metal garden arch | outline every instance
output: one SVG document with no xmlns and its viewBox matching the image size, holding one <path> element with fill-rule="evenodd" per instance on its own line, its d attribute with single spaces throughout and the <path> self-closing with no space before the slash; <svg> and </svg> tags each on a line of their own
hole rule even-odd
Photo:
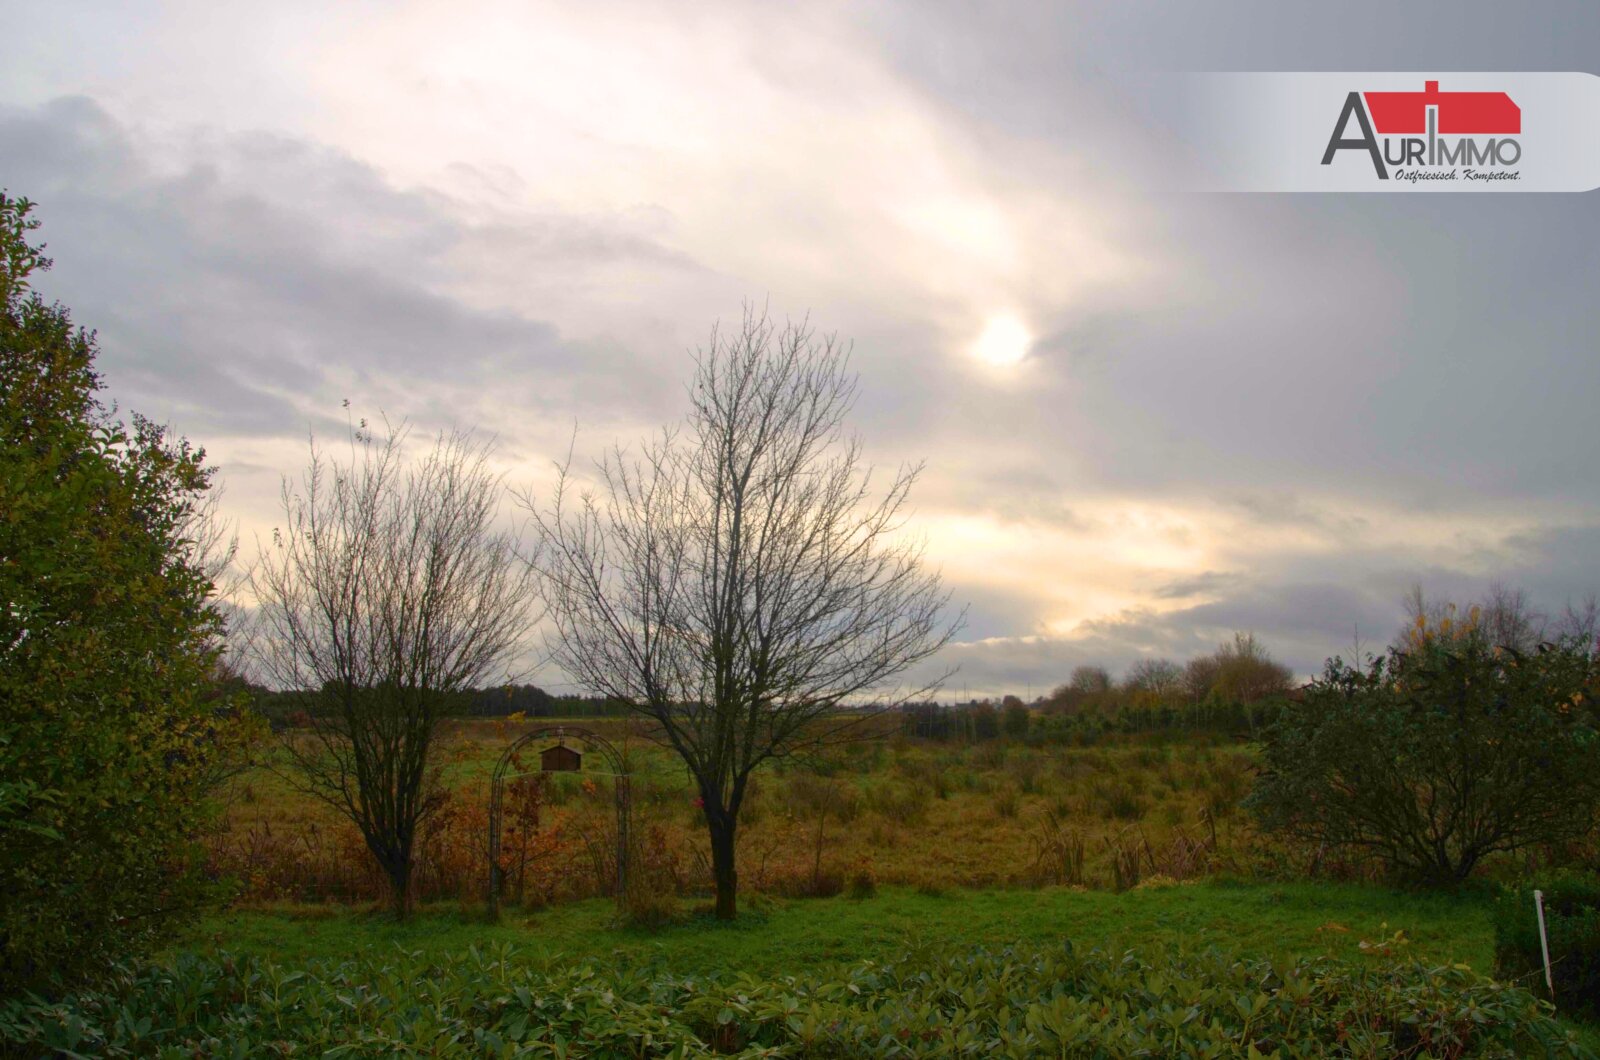
<svg viewBox="0 0 1600 1060">
<path fill-rule="evenodd" d="M 614 780 L 617 820 L 616 891 L 618 903 L 625 901 L 631 810 L 631 787 L 624 757 L 612 743 L 591 729 L 569 726 L 546 726 L 529 732 L 511 743 L 501 755 L 492 774 L 488 826 L 489 875 L 488 900 L 490 916 L 498 917 L 504 875 L 500 865 L 503 804 L 506 781 L 538 773 L 575 771 L 612 776 Z M 540 768 L 510 773 L 520 751 L 531 744 L 553 738 L 557 742 L 540 752 Z M 609 768 L 605 770 L 583 770 L 582 757 L 569 743 L 599 756 Z"/>
</svg>

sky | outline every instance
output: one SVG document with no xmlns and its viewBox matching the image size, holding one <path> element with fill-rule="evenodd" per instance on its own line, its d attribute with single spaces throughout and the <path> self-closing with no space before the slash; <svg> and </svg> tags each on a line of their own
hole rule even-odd
<svg viewBox="0 0 1600 1060">
<path fill-rule="evenodd" d="M 248 553 L 275 525 L 281 478 L 303 466 L 308 436 L 336 440 L 355 418 L 407 420 L 422 432 L 463 425 L 494 435 L 508 481 L 537 493 L 569 446 L 591 455 L 682 417 L 693 350 L 751 303 L 851 341 L 862 394 L 851 423 L 875 465 L 925 460 L 912 522 L 968 619 L 936 666 L 959 666 L 946 694 L 1042 693 L 1083 663 L 1121 671 L 1140 657 L 1190 658 L 1245 630 L 1303 676 L 1357 643 L 1376 648 L 1399 628 L 1407 588 L 1465 601 L 1499 581 L 1553 611 L 1600 588 L 1600 356 L 1600 195 L 1203 195 L 1183 186 L 1180 161 L 1202 153 L 1171 100 L 1171 72 L 1278 70 L 1600 70 L 1600 8 L 1590 4 L 831 4 L 441 2 L 107 3 L 0 4 L 0 187 L 35 200 L 55 268 L 36 285 L 98 333 L 109 396 L 206 446 Z M 565 691 L 565 676 L 545 670 L 528 679 Z"/>
</svg>

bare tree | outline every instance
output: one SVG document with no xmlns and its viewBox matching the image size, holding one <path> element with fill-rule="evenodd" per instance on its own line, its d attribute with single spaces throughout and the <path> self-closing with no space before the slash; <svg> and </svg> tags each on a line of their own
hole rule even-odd
<svg viewBox="0 0 1600 1060">
<path fill-rule="evenodd" d="M 1193 657 L 1185 665 L 1182 679 L 1184 691 L 1188 698 L 1197 704 L 1204 704 L 1210 696 L 1217 683 L 1221 668 L 1221 664 L 1215 653 Z"/>
<path fill-rule="evenodd" d="M 1163 658 L 1146 658 L 1135 661 L 1129 668 L 1122 683 L 1122 687 L 1126 692 L 1141 693 L 1157 702 L 1169 702 L 1177 700 L 1184 692 L 1184 669 L 1173 661 Z"/>
<path fill-rule="evenodd" d="M 1533 651 L 1545 638 L 1549 623 L 1547 616 L 1534 608 L 1526 592 L 1519 588 L 1511 588 L 1497 582 L 1492 585 L 1483 602 L 1479 605 L 1482 625 L 1492 645 L 1509 648 L 1525 653 Z"/>
<path fill-rule="evenodd" d="M 1105 667 L 1096 665 L 1079 665 L 1073 669 L 1069 678 L 1068 687 L 1075 693 L 1083 697 L 1102 696 L 1113 690 L 1113 683 L 1109 672 Z"/>
<path fill-rule="evenodd" d="M 1232 644 L 1222 644 L 1214 656 L 1219 666 L 1213 689 L 1230 700 L 1247 704 L 1287 692 L 1292 682 L 1293 674 L 1289 668 L 1273 660 L 1264 645 L 1251 632 L 1235 632 Z"/>
<path fill-rule="evenodd" d="M 1222 644 L 1213 657 L 1218 665 L 1211 690 L 1226 700 L 1243 706 L 1246 721 L 1253 739 L 1257 735 L 1261 717 L 1256 705 L 1262 701 L 1289 692 L 1294 673 L 1287 667 L 1274 661 L 1265 647 L 1251 632 L 1235 632 L 1232 644 Z"/>
<path fill-rule="evenodd" d="M 1073 668 L 1067 682 L 1054 688 L 1045 700 L 1046 710 L 1053 712 L 1081 713 L 1104 709 L 1114 705 L 1113 684 L 1109 671 L 1103 666 L 1083 664 Z"/>
<path fill-rule="evenodd" d="M 1524 654 L 1531 652 L 1552 633 L 1559 635 L 1571 629 L 1581 629 L 1582 614 L 1570 605 L 1563 619 L 1553 624 L 1550 617 L 1536 608 L 1524 590 L 1494 582 L 1482 599 L 1463 608 L 1451 601 L 1427 598 L 1420 585 L 1413 585 L 1402 599 L 1408 621 L 1396 639 L 1396 646 L 1414 648 L 1429 640 L 1460 642 L 1472 638 L 1484 639 L 1490 646 L 1508 648 Z"/>
<path fill-rule="evenodd" d="M 853 735 L 865 716 L 929 694 L 938 682 L 903 693 L 897 678 L 944 646 L 960 625 L 940 619 L 948 598 L 937 575 L 923 570 L 921 547 L 902 536 L 906 498 L 921 467 L 903 467 L 880 495 L 873 493 L 859 446 L 841 427 L 856 395 L 845 352 L 833 337 L 817 338 L 805 323 L 777 327 L 747 310 L 741 329 L 730 335 L 716 330 L 697 358 L 688 422 L 682 431 L 665 430 L 633 456 L 618 448 L 598 464 L 599 488 L 578 493 L 565 463 L 549 506 L 532 509 L 543 540 L 537 563 L 551 622 L 550 657 L 591 691 L 623 700 L 654 723 L 654 736 L 683 758 L 698 788 L 711 845 L 718 917 L 736 916 L 735 840 L 739 815 L 752 771 L 768 760 L 808 752 Z"/>
<path fill-rule="evenodd" d="M 1585 646 L 1591 652 L 1597 650 L 1597 639 L 1600 635 L 1600 596 L 1591 591 L 1576 603 L 1569 599 L 1566 604 L 1562 615 L 1556 624 L 1556 631 L 1558 635 Z"/>
<path fill-rule="evenodd" d="M 254 654 L 268 683 L 303 697 L 312 732 L 285 739 L 294 781 L 353 821 L 388 877 L 396 914 L 408 913 L 414 844 L 420 824 L 438 801 L 429 754 L 439 720 L 455 697 L 480 683 L 514 658 L 536 599 L 531 571 L 517 553 L 515 534 L 494 528 L 503 486 L 488 464 L 490 447 L 463 433 L 440 434 L 425 457 L 411 465 L 403 459 L 404 425 L 381 441 L 355 430 L 349 463 L 332 462 L 312 443 L 309 464 L 297 489 L 286 479 L 281 497 L 285 522 L 262 553 L 253 582 L 259 610 Z"/>
</svg>

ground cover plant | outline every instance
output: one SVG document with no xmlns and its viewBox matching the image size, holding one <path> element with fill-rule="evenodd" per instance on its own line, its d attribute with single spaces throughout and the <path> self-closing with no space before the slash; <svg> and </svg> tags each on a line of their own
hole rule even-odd
<svg viewBox="0 0 1600 1060">
<path fill-rule="evenodd" d="M 399 954 L 376 961 L 315 962 L 293 970 L 256 957 L 185 957 L 125 974 L 104 989 L 52 1004 L 24 998 L 0 1006 L 0 1035 L 18 1052 L 50 1050 L 65 1054 L 231 1056 L 260 1051 L 323 1050 L 351 1056 L 408 1052 L 439 1056 L 1038 1056 L 1228 1055 L 1370 1057 L 1593 1056 L 1525 990 L 1495 982 L 1461 967 L 1394 962 L 1363 966 L 1321 958 L 1277 963 L 1219 951 L 1119 953 L 1061 945 L 1040 949 L 923 950 L 885 961 L 776 977 L 724 974 L 697 976 L 584 964 L 555 969 L 530 968 L 513 949 L 476 950 L 441 959 Z"/>
</svg>

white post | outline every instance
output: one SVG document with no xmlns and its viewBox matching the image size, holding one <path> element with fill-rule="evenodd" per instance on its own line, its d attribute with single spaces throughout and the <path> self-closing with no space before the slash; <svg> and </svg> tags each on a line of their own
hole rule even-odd
<svg viewBox="0 0 1600 1060">
<path fill-rule="evenodd" d="M 1535 889 L 1534 894 L 1535 902 L 1540 934 L 1541 947 L 1546 981 L 1553 1003 L 1554 999 L 1553 980 L 1548 946 L 1545 920 L 1542 901 L 1542 891 Z"/>
</svg>

